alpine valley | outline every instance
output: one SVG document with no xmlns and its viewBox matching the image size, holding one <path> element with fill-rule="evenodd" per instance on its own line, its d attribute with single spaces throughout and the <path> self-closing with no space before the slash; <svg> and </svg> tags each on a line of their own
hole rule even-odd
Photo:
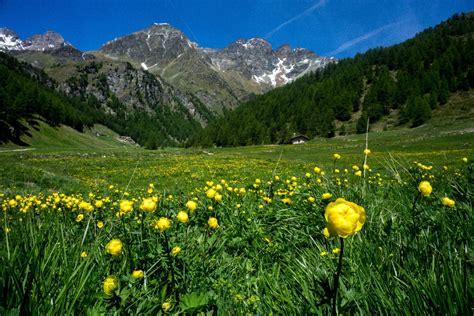
<svg viewBox="0 0 474 316">
<path fill-rule="evenodd" d="M 54 125 L 65 124 L 80 130 L 98 123 L 149 148 L 165 146 L 236 146 L 256 144 L 285 143 L 297 132 L 312 138 L 366 132 L 368 121 L 372 130 L 381 130 L 416 127 L 436 118 L 469 119 L 473 118 L 474 59 L 474 19 L 472 13 L 454 16 L 400 44 L 385 48 L 375 48 L 351 58 L 340 60 L 319 56 L 310 50 L 283 45 L 276 50 L 262 38 L 239 39 L 221 49 L 200 47 L 179 30 L 166 23 L 155 23 L 149 27 L 107 42 L 95 51 L 81 52 L 59 34 L 52 31 L 21 40 L 12 29 L 0 28 L 0 77 L 0 142 L 21 142 L 20 138 L 36 120 L 40 119 Z"/>
<path fill-rule="evenodd" d="M 155 23 L 149 27 L 105 43 L 96 51 L 82 52 L 66 41 L 60 34 L 51 31 L 22 40 L 14 31 L 6 28 L 0 28 L 0 50 L 27 64 L 13 66 L 14 62 L 6 57 L 2 58 L 4 67 L 20 69 L 20 74 L 31 77 L 30 65 L 44 72 L 52 93 L 63 94 L 86 106 L 79 106 L 80 111 L 87 108 L 94 113 L 95 120 L 89 121 L 101 123 L 120 133 L 131 137 L 140 144 L 153 148 L 159 145 L 177 145 L 182 144 L 211 121 L 229 110 L 235 109 L 238 105 L 272 89 L 283 85 L 337 60 L 318 56 L 310 50 L 300 48 L 292 49 L 286 44 L 275 50 L 262 38 L 240 39 L 221 49 L 201 48 L 197 43 L 191 42 L 184 33 L 166 23 Z M 3 141 L 17 138 L 21 129 L 16 117 L 10 112 L 11 121 L 3 123 Z"/>
</svg>

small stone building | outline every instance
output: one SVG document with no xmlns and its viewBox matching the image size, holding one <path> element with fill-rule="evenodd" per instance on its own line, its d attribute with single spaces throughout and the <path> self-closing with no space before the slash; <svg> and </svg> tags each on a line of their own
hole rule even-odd
<svg viewBox="0 0 474 316">
<path fill-rule="evenodd" d="M 301 134 L 297 134 L 299 135 L 294 134 L 294 136 L 290 139 L 290 143 L 293 144 L 303 144 L 310 140 L 309 139 L 307 136 Z"/>
</svg>

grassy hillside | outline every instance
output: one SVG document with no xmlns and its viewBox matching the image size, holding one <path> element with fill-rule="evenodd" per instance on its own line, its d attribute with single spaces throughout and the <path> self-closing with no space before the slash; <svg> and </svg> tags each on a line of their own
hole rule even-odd
<svg viewBox="0 0 474 316">
<path fill-rule="evenodd" d="M 90 128 L 86 128 L 82 133 L 75 130 L 68 126 L 62 125 L 58 127 L 54 127 L 47 124 L 42 121 L 36 120 L 33 126 L 26 124 L 28 130 L 20 139 L 29 146 L 22 146 L 11 143 L 0 145 L 0 152 L 7 152 L 13 150 L 29 150 L 48 151 L 52 152 L 59 151 L 80 151 L 107 150 L 123 148 L 125 147 L 130 148 L 136 146 L 122 142 L 117 139 L 119 135 L 106 127 L 101 125 L 97 124 Z"/>
</svg>

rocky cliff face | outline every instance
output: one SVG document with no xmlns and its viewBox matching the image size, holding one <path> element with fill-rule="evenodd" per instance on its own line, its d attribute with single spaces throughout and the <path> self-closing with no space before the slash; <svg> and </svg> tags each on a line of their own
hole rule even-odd
<svg viewBox="0 0 474 316">
<path fill-rule="evenodd" d="M 205 49 L 204 52 L 210 56 L 213 65 L 220 71 L 227 71 L 231 70 L 239 72 L 248 80 L 252 80 L 258 83 L 262 83 L 269 84 L 274 87 L 283 85 L 309 71 L 316 70 L 334 59 L 321 57 L 309 50 L 300 48 L 292 49 L 288 45 L 284 45 L 273 51 L 271 44 L 265 40 L 260 38 L 253 38 L 249 40 L 240 39 L 230 44 L 223 49 Z"/>
</svg>

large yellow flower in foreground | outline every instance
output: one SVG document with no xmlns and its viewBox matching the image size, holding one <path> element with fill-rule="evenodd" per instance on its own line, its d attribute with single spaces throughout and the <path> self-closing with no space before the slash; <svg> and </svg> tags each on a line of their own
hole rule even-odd
<svg viewBox="0 0 474 316">
<path fill-rule="evenodd" d="M 111 295 L 116 288 L 117 290 L 119 283 L 117 277 L 113 276 L 108 276 L 103 282 L 103 290 L 106 295 Z"/>
<path fill-rule="evenodd" d="M 427 181 L 423 181 L 419 183 L 418 189 L 424 197 L 431 195 L 432 191 L 432 188 L 429 182 Z"/>
<path fill-rule="evenodd" d="M 339 236 L 343 238 L 346 238 L 356 233 L 361 230 L 366 220 L 366 216 L 364 208 L 352 202 L 347 201 L 343 198 L 339 198 L 335 201 L 328 204 L 325 211 L 325 218 L 328 226 L 325 228 L 324 233 L 327 237 L 332 236 Z"/>
<path fill-rule="evenodd" d="M 122 249 L 123 245 L 121 241 L 118 239 L 114 239 L 110 241 L 109 242 L 106 246 L 106 252 L 114 256 L 118 256 L 122 254 Z"/>
</svg>

